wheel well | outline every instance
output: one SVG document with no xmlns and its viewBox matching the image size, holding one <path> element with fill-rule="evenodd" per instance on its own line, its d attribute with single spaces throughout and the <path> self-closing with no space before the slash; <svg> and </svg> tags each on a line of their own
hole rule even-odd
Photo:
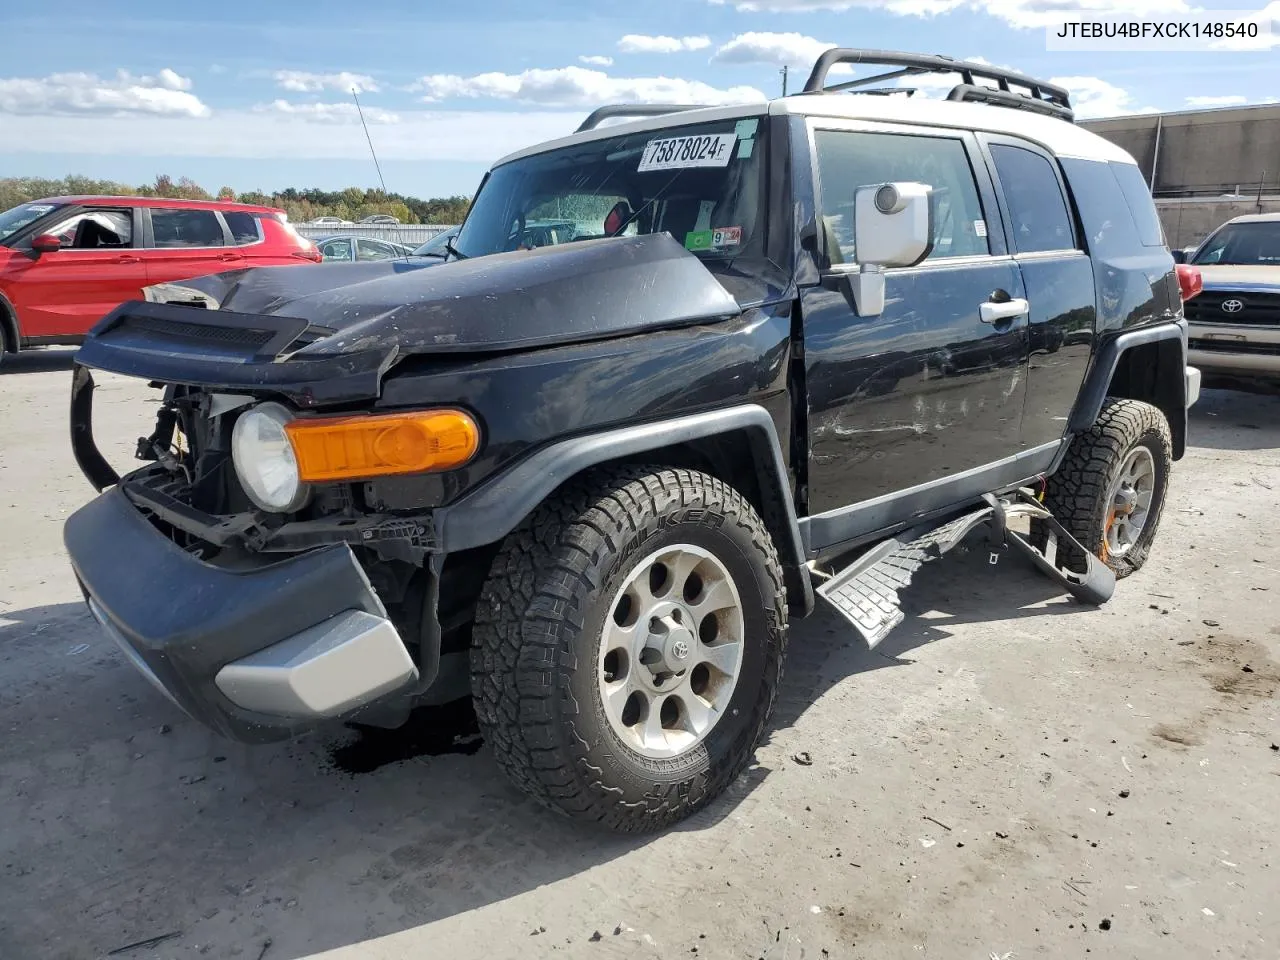
<svg viewBox="0 0 1280 960">
<path fill-rule="evenodd" d="M 791 493 L 778 488 L 779 484 L 760 481 L 775 474 L 772 457 L 767 451 L 758 451 L 746 431 L 731 431 L 691 442 L 672 444 L 597 463 L 575 474 L 575 478 L 591 470 L 620 465 L 651 465 L 695 470 L 714 476 L 738 490 L 759 513 L 773 539 L 783 566 L 789 604 L 797 617 L 809 613 L 805 558 L 795 554 L 790 530 L 791 518 L 783 497 Z M 443 621 L 445 601 L 456 613 L 473 608 L 501 542 L 448 554 L 442 573 L 441 604 Z"/>
<path fill-rule="evenodd" d="M 0 324 L 3 328 L 5 352 L 16 354 L 20 348 L 20 336 L 17 326 L 16 313 L 11 305 L 4 296 L 0 293 Z"/>
<path fill-rule="evenodd" d="M 1180 459 L 1184 453 L 1186 440 L 1185 379 L 1185 358 L 1180 340 L 1169 338 L 1128 348 L 1120 357 L 1107 390 L 1107 396 L 1143 401 L 1156 407 L 1163 412 L 1170 426 L 1174 459 Z"/>
</svg>

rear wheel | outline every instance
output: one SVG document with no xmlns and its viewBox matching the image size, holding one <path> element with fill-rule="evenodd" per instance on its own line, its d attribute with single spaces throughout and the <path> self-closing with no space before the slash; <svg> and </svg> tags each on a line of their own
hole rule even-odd
<svg viewBox="0 0 1280 960">
<path fill-rule="evenodd" d="M 1139 400 L 1108 398 L 1094 426 L 1073 438 L 1067 457 L 1047 485 L 1045 505 L 1075 538 L 1091 550 L 1121 578 L 1132 575 L 1146 563 L 1162 514 L 1172 462 L 1172 441 L 1167 421 L 1161 410 Z M 1071 567 L 1079 569 L 1083 559 L 1067 556 Z M 1033 536 L 1041 540 L 1044 534 L 1033 523 Z"/>
<path fill-rule="evenodd" d="M 495 561 L 476 612 L 471 679 L 477 717 L 499 763 L 522 790 L 559 812 L 628 832 L 660 828 L 692 813 L 720 793 L 748 763 L 773 705 L 782 666 L 786 629 L 786 606 L 778 557 L 760 517 L 738 492 L 711 476 L 686 470 L 631 468 L 604 471 L 572 482 L 508 537 Z"/>
</svg>

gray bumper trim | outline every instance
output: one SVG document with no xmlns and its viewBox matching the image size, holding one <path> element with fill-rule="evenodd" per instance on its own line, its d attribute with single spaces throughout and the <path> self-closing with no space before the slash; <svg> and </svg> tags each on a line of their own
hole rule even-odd
<svg viewBox="0 0 1280 960">
<path fill-rule="evenodd" d="M 418 670 L 392 623 L 386 619 L 358 610 L 348 610 L 256 653 L 221 667 L 214 680 L 219 689 L 231 702 L 244 709 L 264 714 L 295 719 L 318 719 L 334 717 L 353 710 L 418 679 Z"/>
<path fill-rule="evenodd" d="M 1188 365 L 1185 372 L 1186 380 L 1186 405 L 1189 409 L 1198 401 L 1200 394 L 1202 377 L 1201 372 L 1198 368 Z"/>
</svg>

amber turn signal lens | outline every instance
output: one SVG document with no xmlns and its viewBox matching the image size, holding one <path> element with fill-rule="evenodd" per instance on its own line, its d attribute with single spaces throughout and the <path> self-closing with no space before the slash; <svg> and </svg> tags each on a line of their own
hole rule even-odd
<svg viewBox="0 0 1280 960">
<path fill-rule="evenodd" d="M 294 450 L 302 482 L 325 482 L 447 470 L 463 465 L 473 457 L 479 448 L 479 428 L 470 416 L 459 410 L 437 410 L 393 415 L 294 419 L 285 428 Z"/>
</svg>

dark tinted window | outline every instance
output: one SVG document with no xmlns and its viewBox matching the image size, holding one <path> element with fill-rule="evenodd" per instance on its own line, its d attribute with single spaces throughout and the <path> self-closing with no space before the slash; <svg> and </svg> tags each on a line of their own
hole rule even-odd
<svg viewBox="0 0 1280 960">
<path fill-rule="evenodd" d="M 1257 221 L 1227 224 L 1204 242 L 1191 261 L 1199 265 L 1243 265 L 1274 266 L 1280 263 L 1280 222 Z"/>
<path fill-rule="evenodd" d="M 255 243 L 260 240 L 259 229 L 256 219 L 253 214 L 242 212 L 224 212 L 223 217 L 236 245 L 245 245 Z"/>
<path fill-rule="evenodd" d="M 221 224 L 213 211 L 193 209 L 189 210 L 165 209 L 158 208 L 151 211 L 154 245 L 159 248 L 204 247 L 218 247 L 226 245 Z"/>
<path fill-rule="evenodd" d="M 1138 234 L 1144 246 L 1165 246 L 1163 231 L 1147 184 L 1140 171 L 1135 165 L 1115 162 L 1109 164 L 1119 184 L 1138 230 Z"/>
<path fill-rule="evenodd" d="M 1073 249 L 1075 244 L 1070 215 L 1053 166 L 1045 157 L 1032 151 L 1006 145 L 994 144 L 991 149 L 1013 225 L 1013 243 L 1018 252 L 1028 252 Z"/>
<path fill-rule="evenodd" d="M 829 259 L 833 262 L 855 262 L 853 209 L 857 188 L 888 182 L 916 181 L 932 186 L 935 200 L 934 247 L 928 258 L 982 255 L 990 253 L 986 224 L 973 174 L 962 140 L 950 138 L 823 130 L 817 130 L 815 139 L 821 183 L 822 216 Z"/>
<path fill-rule="evenodd" d="M 1141 251 L 1143 247 L 1123 193 L 1109 163 L 1099 161 L 1065 158 L 1061 161 L 1083 224 L 1086 247 L 1090 254 L 1106 257 L 1130 256 Z"/>
</svg>

